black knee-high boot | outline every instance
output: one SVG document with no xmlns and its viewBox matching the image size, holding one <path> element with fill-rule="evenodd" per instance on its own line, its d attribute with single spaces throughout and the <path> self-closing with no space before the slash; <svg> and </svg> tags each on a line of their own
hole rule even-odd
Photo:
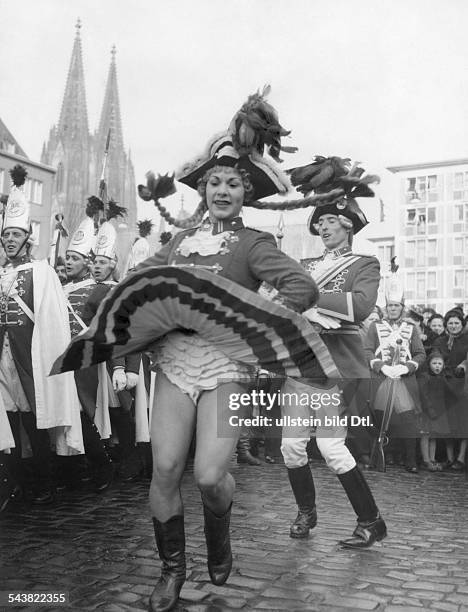
<svg viewBox="0 0 468 612">
<path fill-rule="evenodd" d="M 232 554 L 230 540 L 230 522 L 232 503 L 226 512 L 221 516 L 216 515 L 204 504 L 205 538 L 206 540 L 208 557 L 207 561 L 210 578 L 212 583 L 218 586 L 225 583 L 230 573 L 232 566 Z"/>
<path fill-rule="evenodd" d="M 143 462 L 140 455 L 139 450 L 135 445 L 135 424 L 130 413 L 122 408 L 116 408 L 110 408 L 110 415 L 111 421 L 116 430 L 119 441 L 119 446 L 121 450 L 121 458 L 119 468 L 119 476 L 124 481 L 129 481 L 134 479 L 143 471 Z"/>
<path fill-rule="evenodd" d="M 114 471 L 113 465 L 108 455 L 105 447 L 101 439 L 98 429 L 94 423 L 85 412 L 80 412 L 84 446 L 86 455 L 90 462 L 94 471 L 94 484 L 97 492 L 102 492 L 106 490 L 112 482 Z"/>
<path fill-rule="evenodd" d="M 9 502 L 20 497 L 21 490 L 19 484 L 14 481 L 7 467 L 4 453 L 0 451 L 0 513 L 4 510 Z"/>
<path fill-rule="evenodd" d="M 21 421 L 29 439 L 33 453 L 34 465 L 33 502 L 40 505 L 44 504 L 48 504 L 54 501 L 54 495 L 55 491 L 52 480 L 52 455 L 50 445 L 50 440 L 48 430 L 37 428 L 37 421 L 35 415 L 31 412 L 21 414 Z"/>
<path fill-rule="evenodd" d="M 149 607 L 149 612 L 166 612 L 172 609 L 178 601 L 179 595 L 186 578 L 185 542 L 184 519 L 183 515 L 177 515 L 162 523 L 153 517 L 154 532 L 159 556 L 162 562 L 161 576 L 150 598 Z"/>
<path fill-rule="evenodd" d="M 298 513 L 296 518 L 290 529 L 290 537 L 295 538 L 304 538 L 308 536 L 310 530 L 316 526 L 317 522 L 317 515 L 315 501 L 315 489 L 313 477 L 310 468 L 308 464 L 297 468 L 288 468 L 288 476 L 298 507 Z"/>
<path fill-rule="evenodd" d="M 351 538 L 339 542 L 343 547 L 352 548 L 366 548 L 371 546 L 374 542 L 379 541 L 385 538 L 387 534 L 385 522 L 381 517 L 373 496 L 365 479 L 357 466 L 344 474 L 339 474 L 338 477 L 357 516 L 358 524 Z"/>
</svg>

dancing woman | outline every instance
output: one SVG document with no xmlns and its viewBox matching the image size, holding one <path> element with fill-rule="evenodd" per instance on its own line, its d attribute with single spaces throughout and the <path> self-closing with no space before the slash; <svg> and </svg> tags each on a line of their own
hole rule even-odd
<svg viewBox="0 0 468 612">
<path fill-rule="evenodd" d="M 237 438 L 221 438 L 217 436 L 218 421 L 229 421 L 229 395 L 245 391 L 243 384 L 251 374 L 248 367 L 233 361 L 198 335 L 173 331 L 159 343 L 155 356 L 158 371 L 151 431 L 154 470 L 150 491 L 150 502 L 158 551 L 163 564 L 161 577 L 150 599 L 150 610 L 168 610 L 175 604 L 186 576 L 184 522 L 180 485 L 192 436 L 196 431 L 196 448 L 194 462 L 194 475 L 203 500 L 209 574 L 213 584 L 220 585 L 226 581 L 231 569 L 232 559 L 229 535 L 229 525 L 235 482 L 228 470 L 229 461 L 236 447 Z M 253 291 L 257 291 L 262 282 L 266 281 L 278 290 L 284 305 L 300 312 L 314 304 L 318 296 L 316 285 L 301 266 L 278 249 L 272 235 L 245 227 L 240 214 L 243 206 L 258 198 L 286 191 L 288 181 L 278 168 L 257 152 L 241 156 L 229 136 L 225 134 L 210 143 L 208 159 L 185 166 L 178 180 L 198 190 L 202 200 L 194 216 L 181 224 L 186 227 L 198 223 L 198 227 L 181 232 L 155 255 L 139 266 L 181 265 L 203 266 Z M 165 218 L 175 225 L 181 225 L 157 202 Z M 143 187 L 139 194 L 148 197 Z M 208 216 L 199 224 L 207 210 Z M 259 105 L 268 106 L 263 100 Z"/>
</svg>

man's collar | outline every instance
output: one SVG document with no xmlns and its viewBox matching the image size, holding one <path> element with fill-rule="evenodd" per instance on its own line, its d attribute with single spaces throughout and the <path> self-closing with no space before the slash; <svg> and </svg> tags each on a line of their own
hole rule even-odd
<svg viewBox="0 0 468 612">
<path fill-rule="evenodd" d="M 8 257 L 5 265 L 11 264 L 10 265 L 15 268 L 20 265 L 31 262 L 31 257 L 29 253 L 25 253 L 19 257 L 17 257 L 10 259 Z"/>
<path fill-rule="evenodd" d="M 202 224 L 202 229 L 212 228 L 212 234 L 215 235 L 227 231 L 237 231 L 245 227 L 241 217 L 237 217 L 227 220 L 218 220 L 213 222 L 208 217 Z"/>
<path fill-rule="evenodd" d="M 343 255 L 345 255 L 352 252 L 351 246 L 347 245 L 346 246 L 329 251 L 327 248 L 325 251 L 323 257 L 329 257 L 333 259 L 337 258 Z"/>
<path fill-rule="evenodd" d="M 90 271 L 88 270 L 84 275 L 79 277 L 80 278 L 74 278 L 69 281 L 69 282 L 74 283 L 78 283 L 85 280 L 92 279 Z"/>
</svg>

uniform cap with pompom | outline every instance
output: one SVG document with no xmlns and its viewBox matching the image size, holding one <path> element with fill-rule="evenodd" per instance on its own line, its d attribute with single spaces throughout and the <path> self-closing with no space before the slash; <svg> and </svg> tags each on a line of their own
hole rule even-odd
<svg viewBox="0 0 468 612">
<path fill-rule="evenodd" d="M 12 180 L 12 184 L 6 206 L 4 218 L 2 226 L 2 231 L 11 228 L 18 228 L 23 230 L 28 233 L 31 233 L 30 212 L 30 205 L 26 197 L 24 190 L 24 186 L 27 175 L 27 170 L 19 164 L 9 171 Z"/>
</svg>

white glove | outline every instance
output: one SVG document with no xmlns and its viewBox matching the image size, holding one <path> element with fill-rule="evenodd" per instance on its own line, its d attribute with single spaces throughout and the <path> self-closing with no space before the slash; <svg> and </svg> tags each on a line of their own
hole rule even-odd
<svg viewBox="0 0 468 612">
<path fill-rule="evenodd" d="M 318 312 L 317 307 L 313 307 L 305 311 L 301 314 L 306 317 L 311 323 L 317 324 L 326 329 L 337 329 L 341 326 L 340 322 L 336 319 L 332 317 L 322 314 Z"/>
<path fill-rule="evenodd" d="M 385 365 L 381 368 L 382 375 L 383 374 L 387 377 L 394 379 L 399 377 L 399 375 L 395 372 L 395 368 L 396 367 Z"/>
<path fill-rule="evenodd" d="M 113 371 L 112 381 L 113 389 L 116 391 L 121 391 L 126 388 L 127 383 L 127 379 L 125 371 L 123 368 L 118 368 Z"/>
<path fill-rule="evenodd" d="M 409 371 L 408 367 L 402 364 L 401 364 L 394 366 L 394 370 L 396 373 L 397 377 L 400 377 L 409 373 Z"/>
<path fill-rule="evenodd" d="M 126 375 L 126 389 L 129 390 L 135 387 L 137 384 L 139 377 L 139 375 L 135 373 L 131 372 L 127 372 Z"/>
</svg>

